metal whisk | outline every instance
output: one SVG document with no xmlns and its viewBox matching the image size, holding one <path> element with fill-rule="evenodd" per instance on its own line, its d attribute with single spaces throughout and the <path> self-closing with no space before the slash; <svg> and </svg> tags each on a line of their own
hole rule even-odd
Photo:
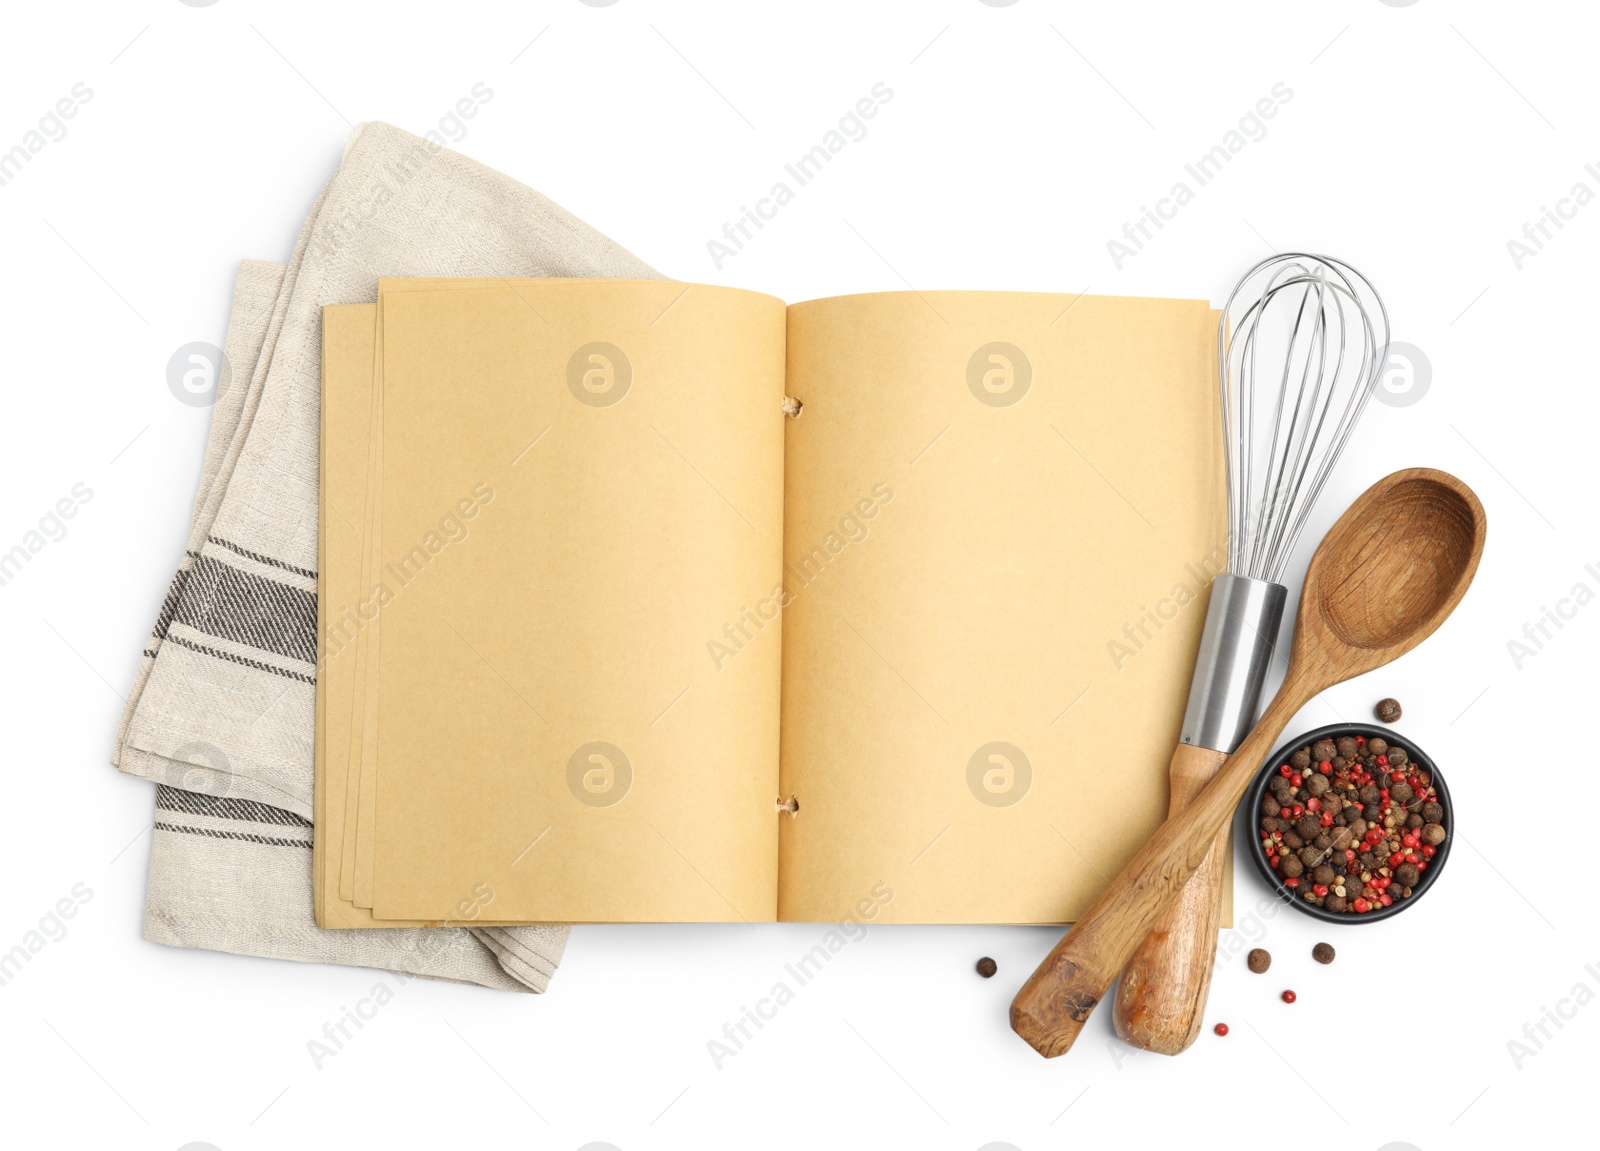
<svg viewBox="0 0 1600 1151">
<path fill-rule="evenodd" d="M 1218 334 L 1218 362 L 1229 500 L 1229 572 L 1276 582 L 1322 489 L 1374 389 L 1387 355 L 1389 332 L 1386 308 L 1369 281 L 1345 262 L 1322 256 L 1287 252 L 1260 262 L 1241 279 L 1224 307 Z M 1264 382 L 1258 370 L 1265 346 L 1267 372 Z M 1264 410 L 1271 407 L 1270 437 Z"/>
<path fill-rule="evenodd" d="M 1386 309 L 1372 284 L 1346 263 L 1323 256 L 1287 252 L 1263 261 L 1242 277 L 1223 309 L 1218 331 L 1218 366 L 1229 506 L 1228 570 L 1215 577 L 1177 749 L 1170 764 L 1170 816 L 1196 796 L 1254 724 L 1288 592 L 1279 581 L 1297 540 L 1378 380 L 1387 356 L 1389 329 Z M 1140 1048 L 1176 1055 L 1195 1041 L 1203 1017 L 1217 941 L 1226 832 L 1123 971 L 1113 1014 L 1119 1036 Z"/>
</svg>

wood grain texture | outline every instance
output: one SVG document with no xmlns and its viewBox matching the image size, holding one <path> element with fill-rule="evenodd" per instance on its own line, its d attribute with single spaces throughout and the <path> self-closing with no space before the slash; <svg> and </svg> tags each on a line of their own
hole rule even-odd
<svg viewBox="0 0 1600 1151">
<path fill-rule="evenodd" d="M 1122 971 L 1112 1012 L 1117 1034 L 1130 1046 L 1174 1056 L 1191 1046 L 1200 1033 L 1213 972 L 1230 835 L 1226 827 L 1216 837 L 1209 852 Z M 1229 759 L 1225 752 L 1179 744 L 1169 766 L 1169 818 L 1185 808 Z"/>
<path fill-rule="evenodd" d="M 1196 799 L 1159 828 L 1028 979 L 1011 1004 L 1011 1027 L 1041 1054 L 1052 1058 L 1069 1050 L 1086 1020 L 1184 885 L 1204 861 L 1235 810 L 1252 777 L 1294 714 L 1319 691 L 1392 662 L 1431 635 L 1460 602 L 1475 574 L 1484 546 L 1487 518 L 1472 489 L 1452 475 L 1430 469 L 1406 469 L 1375 483 L 1340 517 L 1319 546 L 1307 569 L 1286 679 L 1253 730 Z"/>
</svg>

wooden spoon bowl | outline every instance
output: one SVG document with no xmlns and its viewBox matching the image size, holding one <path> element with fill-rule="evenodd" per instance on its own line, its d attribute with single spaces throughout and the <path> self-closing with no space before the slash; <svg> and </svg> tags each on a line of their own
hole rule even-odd
<svg viewBox="0 0 1600 1151">
<path fill-rule="evenodd" d="M 1142 847 L 1021 988 L 1010 1009 L 1013 1029 L 1047 1058 L 1068 1051 L 1087 1018 L 1164 911 L 1201 863 L 1238 805 L 1255 771 L 1294 714 L 1318 693 L 1335 684 L 1385 665 L 1425 640 L 1454 611 L 1474 577 L 1484 544 L 1487 518 L 1474 492 L 1455 476 L 1429 469 L 1409 469 L 1389 475 L 1362 494 L 1327 533 L 1307 569 L 1286 679 L 1253 730 L 1190 805 L 1168 819 Z"/>
<path fill-rule="evenodd" d="M 1315 608 L 1326 629 L 1346 650 L 1379 653 L 1383 664 L 1422 641 L 1415 631 L 1423 621 L 1440 619 L 1459 600 L 1462 571 L 1477 567 L 1477 556 L 1483 550 L 1483 507 L 1469 488 L 1451 474 L 1418 470 L 1390 475 L 1349 508 L 1361 517 L 1345 514 L 1326 536 L 1306 574 L 1306 585 L 1319 588 Z M 1301 624 L 1306 623 L 1306 602 L 1301 601 Z M 1382 499 L 1367 499 L 1382 487 Z"/>
</svg>

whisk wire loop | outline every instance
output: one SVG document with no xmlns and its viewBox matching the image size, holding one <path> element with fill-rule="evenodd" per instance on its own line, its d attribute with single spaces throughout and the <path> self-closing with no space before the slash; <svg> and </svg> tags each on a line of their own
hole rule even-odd
<svg viewBox="0 0 1600 1151">
<path fill-rule="evenodd" d="M 1389 326 L 1384 302 L 1368 280 L 1344 261 L 1307 253 L 1283 253 L 1260 262 L 1242 278 L 1224 306 L 1218 330 L 1218 363 L 1229 511 L 1228 571 L 1276 583 L 1378 380 L 1387 357 Z"/>
</svg>

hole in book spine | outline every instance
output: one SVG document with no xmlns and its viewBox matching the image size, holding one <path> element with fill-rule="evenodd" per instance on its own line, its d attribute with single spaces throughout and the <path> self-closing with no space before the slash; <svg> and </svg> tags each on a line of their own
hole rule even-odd
<svg viewBox="0 0 1600 1151">
<path fill-rule="evenodd" d="M 799 810 L 799 805 L 797 797 L 791 795 L 787 801 L 784 800 L 780 797 L 776 802 L 776 807 L 778 811 L 787 813 L 792 816 L 796 815 Z"/>
<path fill-rule="evenodd" d="M 789 396 L 785 396 L 781 405 L 783 413 L 790 418 L 798 418 L 801 414 L 804 406 L 802 401 L 795 397 Z"/>
</svg>

